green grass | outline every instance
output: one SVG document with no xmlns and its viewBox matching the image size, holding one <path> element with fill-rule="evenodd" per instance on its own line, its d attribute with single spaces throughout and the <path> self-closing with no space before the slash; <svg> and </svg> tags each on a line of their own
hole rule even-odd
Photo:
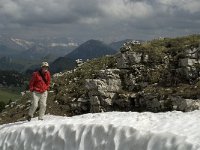
<svg viewBox="0 0 200 150">
<path fill-rule="evenodd" d="M 12 89 L 0 88 L 0 101 L 2 101 L 6 103 L 8 103 L 10 100 L 15 101 L 15 100 L 20 98 L 21 96 L 21 94 L 19 90 L 17 89 Z"/>
</svg>

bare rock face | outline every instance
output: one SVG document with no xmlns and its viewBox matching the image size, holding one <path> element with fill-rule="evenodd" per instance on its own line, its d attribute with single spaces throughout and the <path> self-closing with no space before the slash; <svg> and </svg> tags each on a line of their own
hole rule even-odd
<svg viewBox="0 0 200 150">
<path fill-rule="evenodd" d="M 121 53 L 115 55 L 117 61 L 116 65 L 118 69 L 107 69 L 99 71 L 98 77 L 94 79 L 86 79 L 86 87 L 88 90 L 91 107 L 90 108 L 90 112 L 113 111 L 149 111 L 156 112 L 177 110 L 180 111 L 190 111 L 200 109 L 200 101 L 198 98 L 194 98 L 195 94 L 190 98 L 188 98 L 188 95 L 181 90 L 180 91 L 179 87 L 176 85 L 183 81 L 191 83 L 189 82 L 192 80 L 198 81 L 199 70 L 197 66 L 200 62 L 199 48 L 186 49 L 182 51 L 181 57 L 177 56 L 173 58 L 171 55 L 162 55 L 158 54 L 159 57 L 162 56 L 162 59 L 158 59 L 154 61 L 155 56 L 152 56 L 148 53 L 136 51 L 133 50 L 133 43 L 126 43 L 121 49 Z M 159 86 L 162 86 L 163 93 L 159 91 Z M 197 85 L 191 85 L 186 88 L 192 88 Z M 172 89 L 170 86 L 177 86 L 177 89 L 175 88 Z M 149 86 L 153 86 L 150 89 Z"/>
<path fill-rule="evenodd" d="M 117 94 L 121 89 L 121 80 L 119 75 L 120 71 L 119 69 L 109 69 L 105 70 L 101 70 L 98 75 L 98 78 L 96 79 L 87 79 L 85 85 L 89 92 L 88 93 L 88 94 L 90 98 L 91 110 L 89 111 L 93 112 L 97 112 L 104 111 L 103 107 L 104 108 L 108 108 L 111 107 L 116 96 L 116 92 Z M 102 104 L 102 109 L 101 107 Z"/>
<path fill-rule="evenodd" d="M 140 53 L 132 52 L 126 51 L 126 52 L 119 54 L 117 60 L 117 67 L 121 69 L 125 69 L 130 67 L 132 65 L 139 64 L 142 60 L 142 55 L 144 54 Z M 146 60 L 148 56 L 146 56 L 145 58 L 145 62 Z"/>
<path fill-rule="evenodd" d="M 178 97 L 172 97 L 171 101 L 172 100 L 173 109 L 175 110 L 184 111 L 188 111 L 199 110 L 200 108 L 200 101 L 198 98 L 197 100 L 191 99 L 185 99 Z"/>
</svg>

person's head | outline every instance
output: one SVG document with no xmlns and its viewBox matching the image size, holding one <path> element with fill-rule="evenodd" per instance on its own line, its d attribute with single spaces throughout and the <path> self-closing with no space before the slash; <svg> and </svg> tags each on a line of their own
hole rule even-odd
<svg viewBox="0 0 200 150">
<path fill-rule="evenodd" d="M 42 71 L 47 71 L 49 68 L 49 66 L 48 62 L 42 62 L 41 67 Z"/>
</svg>

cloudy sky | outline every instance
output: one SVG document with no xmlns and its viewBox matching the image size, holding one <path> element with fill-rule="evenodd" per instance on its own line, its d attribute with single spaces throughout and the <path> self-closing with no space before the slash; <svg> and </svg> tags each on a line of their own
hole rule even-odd
<svg viewBox="0 0 200 150">
<path fill-rule="evenodd" d="M 151 39 L 156 37 L 165 36 L 172 37 L 196 33 L 200 33 L 200 0 L 0 0 L 0 33 L 30 38 L 36 38 L 42 36 L 55 36 L 60 37 L 64 36 L 85 41 L 89 39 L 98 39 L 106 41 L 114 41 L 128 38 L 139 39 Z"/>
</svg>

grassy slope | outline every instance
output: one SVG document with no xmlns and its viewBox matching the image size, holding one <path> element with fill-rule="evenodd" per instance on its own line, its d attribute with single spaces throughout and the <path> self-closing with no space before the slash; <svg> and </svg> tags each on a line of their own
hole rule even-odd
<svg viewBox="0 0 200 150">
<path fill-rule="evenodd" d="M 18 90 L 14 89 L 10 89 L 0 88 L 0 101 L 4 101 L 5 103 L 9 102 L 9 100 L 15 101 L 15 100 L 20 98 L 21 96 L 20 92 Z"/>
</svg>

